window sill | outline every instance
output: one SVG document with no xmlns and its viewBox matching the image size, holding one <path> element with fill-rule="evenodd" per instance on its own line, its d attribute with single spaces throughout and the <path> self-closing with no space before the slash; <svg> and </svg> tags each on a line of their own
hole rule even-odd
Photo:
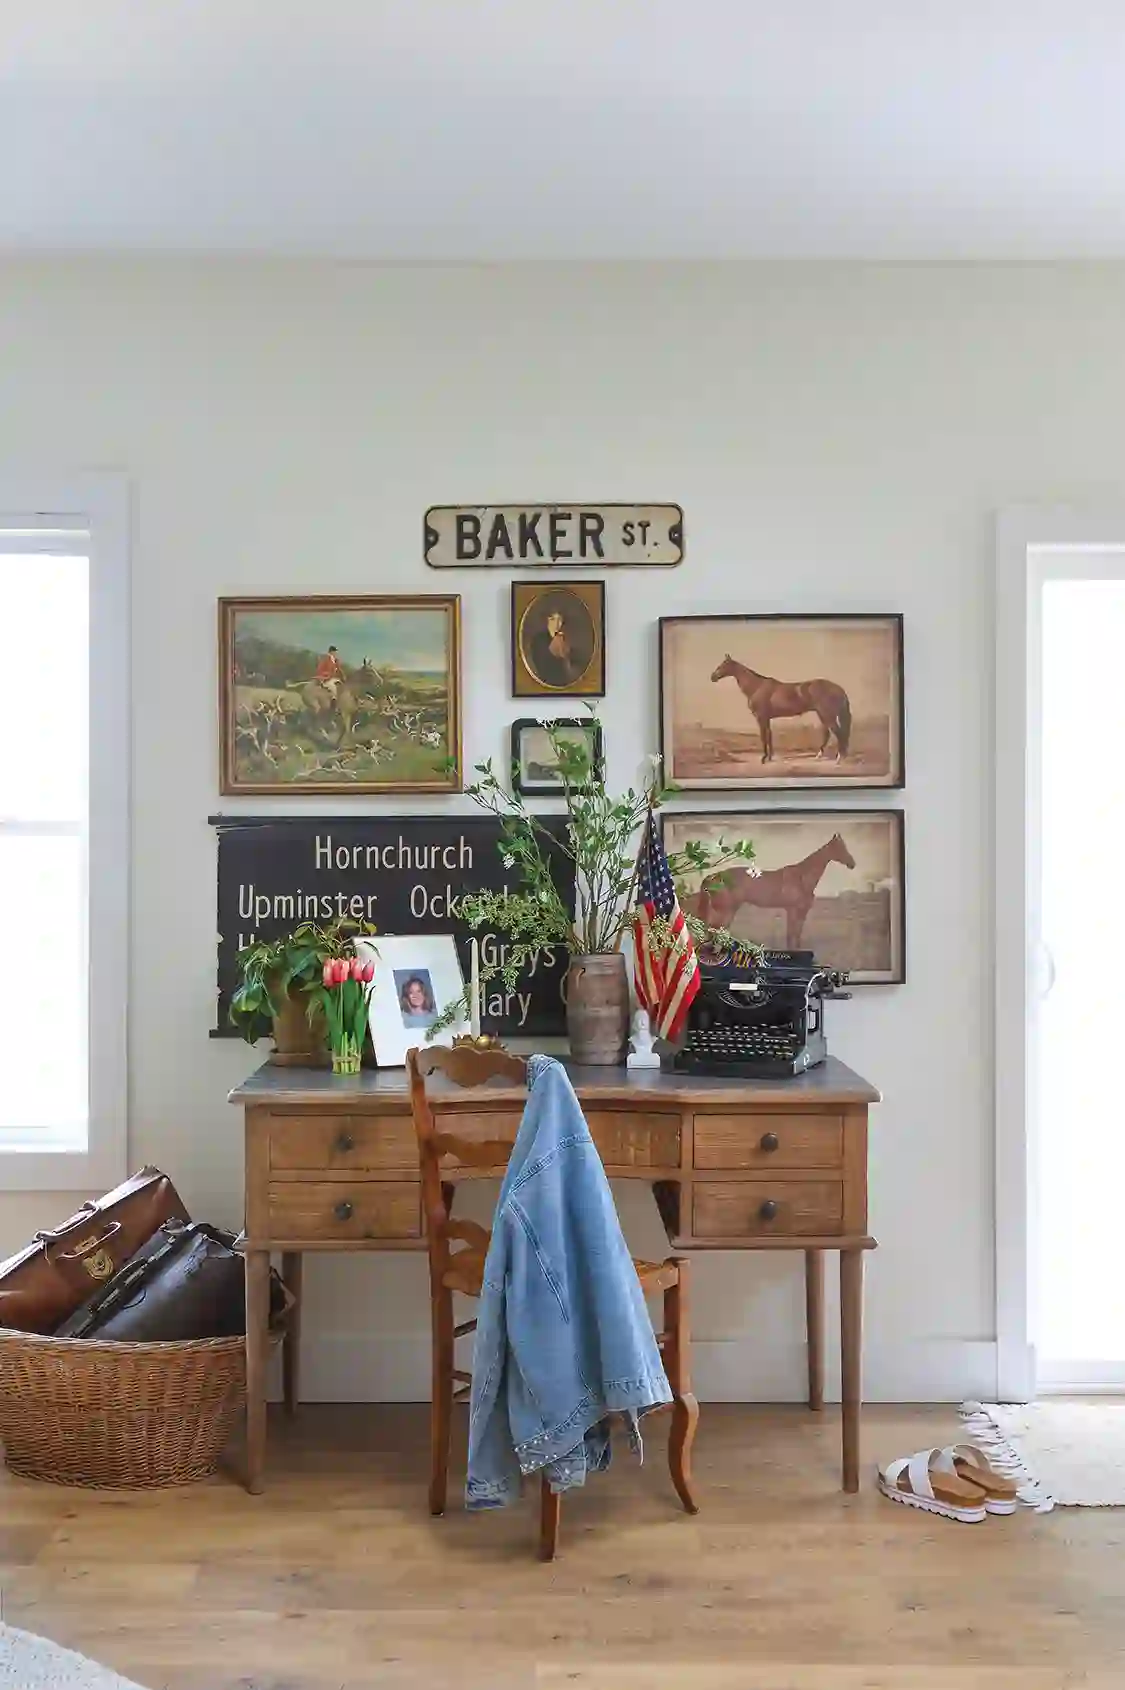
<svg viewBox="0 0 1125 1690">
<path fill-rule="evenodd" d="M 84 1130 L 2 1128 L 0 1132 L 0 1193 L 31 1191 L 46 1192 L 103 1191 L 121 1182 L 125 1176 L 125 1159 L 120 1150 L 112 1146 L 91 1144 Z"/>
</svg>

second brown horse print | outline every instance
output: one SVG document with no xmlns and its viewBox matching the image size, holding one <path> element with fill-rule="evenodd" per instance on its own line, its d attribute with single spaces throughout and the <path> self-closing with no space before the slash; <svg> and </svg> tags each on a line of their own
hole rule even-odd
<svg viewBox="0 0 1125 1690">
<path fill-rule="evenodd" d="M 668 853 L 681 852 L 691 841 L 707 844 L 748 840 L 755 846 L 754 869 L 734 866 L 708 875 L 686 874 L 679 888 L 683 907 L 711 926 L 727 928 L 740 939 L 751 940 L 771 950 L 811 950 L 823 965 L 847 970 L 855 983 L 902 983 L 905 978 L 905 883 L 902 811 L 898 810 L 813 810 L 802 812 L 779 810 L 665 815 L 663 836 Z"/>
<path fill-rule="evenodd" d="M 745 614 L 662 618 L 660 626 L 661 729 L 667 779 L 682 787 L 695 790 L 896 787 L 904 785 L 902 619 L 899 615 L 817 615 L 783 616 Z"/>
</svg>

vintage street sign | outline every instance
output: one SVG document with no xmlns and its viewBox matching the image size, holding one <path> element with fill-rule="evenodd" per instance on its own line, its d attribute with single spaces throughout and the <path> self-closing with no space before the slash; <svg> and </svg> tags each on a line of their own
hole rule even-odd
<svg viewBox="0 0 1125 1690">
<path fill-rule="evenodd" d="M 677 565 L 683 558 L 683 511 L 678 505 L 574 504 L 455 507 L 430 507 L 425 516 L 425 561 L 433 568 L 479 566 L 508 567 Z"/>
<path fill-rule="evenodd" d="M 238 982 L 237 951 L 254 938 L 273 939 L 291 931 L 302 919 L 324 924 L 341 915 L 375 923 L 383 934 L 453 934 L 465 978 L 469 977 L 469 930 L 460 917 L 460 894 L 470 890 L 503 890 L 511 878 L 504 868 L 499 821 L 475 815 L 379 816 L 272 817 L 212 816 L 218 837 L 218 991 L 216 1036 L 237 1036 L 228 1019 L 229 1000 Z M 543 945 L 509 992 L 497 977 L 485 989 L 482 1030 L 499 1034 L 557 1035 L 566 1030 L 563 985 L 569 960 L 561 945 Z M 561 852 L 551 857 L 558 885 L 573 903 L 573 864 Z M 481 931 L 477 935 L 486 964 L 501 959 L 506 935 Z M 561 838 L 564 819 L 544 816 L 541 825 Z"/>
</svg>

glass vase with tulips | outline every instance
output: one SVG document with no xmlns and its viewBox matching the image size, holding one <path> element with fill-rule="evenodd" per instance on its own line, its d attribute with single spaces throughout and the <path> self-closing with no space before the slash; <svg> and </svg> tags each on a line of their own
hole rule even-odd
<svg viewBox="0 0 1125 1690">
<path fill-rule="evenodd" d="M 356 1074 L 360 1072 L 368 1021 L 368 989 L 374 977 L 374 962 L 363 962 L 359 957 L 326 958 L 323 965 L 321 986 L 312 993 L 327 1026 L 333 1073 Z"/>
</svg>

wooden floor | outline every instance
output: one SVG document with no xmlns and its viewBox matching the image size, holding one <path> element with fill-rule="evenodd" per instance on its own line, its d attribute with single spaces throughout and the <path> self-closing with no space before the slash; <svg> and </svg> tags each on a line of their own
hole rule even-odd
<svg viewBox="0 0 1125 1690">
<path fill-rule="evenodd" d="M 834 1412 L 705 1405 L 696 1455 L 703 1512 L 693 1521 L 678 1511 L 662 1456 L 667 1419 L 652 1423 L 643 1470 L 620 1453 L 611 1472 L 563 1504 L 563 1558 L 548 1568 L 533 1560 L 535 1524 L 531 1504 L 499 1514 L 430 1519 L 425 1512 L 425 1407 L 305 1408 L 295 1427 L 271 1426 L 272 1471 L 265 1496 L 252 1499 L 228 1478 L 169 1494 L 84 1493 L 0 1478 L 0 1577 L 3 1619 L 70 1645 L 156 1690 L 650 1690 L 1103 1690 L 1125 1684 L 1125 1510 L 1063 1510 L 960 1526 L 888 1504 L 870 1484 L 871 1462 L 954 1436 L 954 1411 L 869 1409 L 865 1421 L 865 1488 L 852 1499 L 837 1491 L 837 1424 Z"/>
</svg>

